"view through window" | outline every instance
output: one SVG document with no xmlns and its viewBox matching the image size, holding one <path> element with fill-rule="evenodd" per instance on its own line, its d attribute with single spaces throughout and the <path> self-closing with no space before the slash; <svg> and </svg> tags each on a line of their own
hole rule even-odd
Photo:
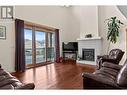
<svg viewBox="0 0 127 95">
<path fill-rule="evenodd" d="M 25 45 L 25 62 L 27 66 L 30 66 L 38 64 L 42 64 L 46 62 L 53 62 L 54 60 L 55 55 L 54 51 L 55 49 L 55 33 L 51 32 L 47 32 L 38 30 L 34 30 L 33 28 L 26 28 L 24 29 Z"/>
</svg>

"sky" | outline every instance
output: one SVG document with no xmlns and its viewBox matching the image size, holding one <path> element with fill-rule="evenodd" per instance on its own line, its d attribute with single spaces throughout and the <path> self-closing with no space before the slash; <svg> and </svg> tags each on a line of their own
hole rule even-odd
<svg viewBox="0 0 127 95">
<path fill-rule="evenodd" d="M 45 32 L 41 32 L 37 31 L 35 32 L 36 34 L 36 39 L 37 41 L 41 41 L 45 39 Z M 23 30 L 25 31 L 25 39 L 33 40 L 32 39 L 32 30 L 28 29 Z"/>
</svg>

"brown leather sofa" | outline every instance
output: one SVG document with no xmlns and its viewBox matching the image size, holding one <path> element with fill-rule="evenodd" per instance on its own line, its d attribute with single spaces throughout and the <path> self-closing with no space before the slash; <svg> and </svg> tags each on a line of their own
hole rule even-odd
<svg viewBox="0 0 127 95">
<path fill-rule="evenodd" d="M 123 56 L 124 52 L 122 50 L 118 49 L 112 49 L 109 53 L 109 55 L 97 56 L 97 69 L 100 69 L 104 61 L 105 62 L 110 62 L 114 64 L 119 64 L 119 63 Z"/>
<path fill-rule="evenodd" d="M 0 67 L 0 89 L 34 89 L 35 87 L 36 86 L 32 83 L 24 84 L 20 82 L 17 78 L 13 76 L 8 72 L 1 68 L 1 64 Z"/>
<path fill-rule="evenodd" d="M 94 73 L 83 73 L 83 88 L 86 89 L 127 89 L 127 60 L 126 60 L 123 66 L 114 64 L 108 62 L 104 62 L 102 68 L 101 67 L 98 71 L 97 69 Z"/>
</svg>

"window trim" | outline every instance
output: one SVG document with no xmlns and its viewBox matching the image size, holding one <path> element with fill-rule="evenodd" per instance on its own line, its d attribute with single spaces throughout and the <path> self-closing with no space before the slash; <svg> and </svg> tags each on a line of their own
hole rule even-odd
<svg viewBox="0 0 127 95">
<path fill-rule="evenodd" d="M 40 31 L 50 32 L 54 32 L 58 29 L 56 28 L 51 27 L 44 25 L 42 25 L 30 22 L 26 21 L 24 21 L 24 27 L 35 27 L 35 30 Z"/>
</svg>

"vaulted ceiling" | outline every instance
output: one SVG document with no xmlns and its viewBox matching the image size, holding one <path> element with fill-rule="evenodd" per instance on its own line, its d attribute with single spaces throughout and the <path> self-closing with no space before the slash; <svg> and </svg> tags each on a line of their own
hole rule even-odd
<svg viewBox="0 0 127 95">
<path fill-rule="evenodd" d="M 126 18 L 127 20 L 127 6 L 117 6 L 118 8 L 121 12 Z"/>
</svg>

